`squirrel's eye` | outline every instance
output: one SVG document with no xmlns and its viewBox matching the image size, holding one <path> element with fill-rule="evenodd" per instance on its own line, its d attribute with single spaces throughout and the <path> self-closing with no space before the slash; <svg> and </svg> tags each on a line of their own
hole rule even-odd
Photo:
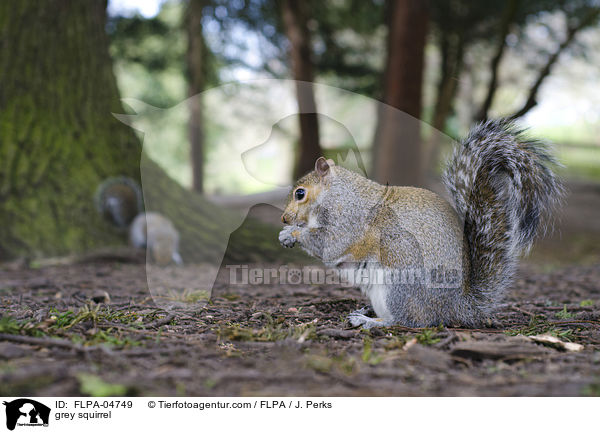
<svg viewBox="0 0 600 433">
<path fill-rule="evenodd" d="M 299 188 L 295 191 L 294 195 L 296 200 L 299 201 L 303 200 L 305 198 L 306 194 L 306 190 L 303 188 Z"/>
</svg>

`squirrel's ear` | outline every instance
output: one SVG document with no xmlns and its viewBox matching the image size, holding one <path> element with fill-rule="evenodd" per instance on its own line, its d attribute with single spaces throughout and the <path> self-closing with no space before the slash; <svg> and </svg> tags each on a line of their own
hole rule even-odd
<svg viewBox="0 0 600 433">
<path fill-rule="evenodd" d="M 327 160 L 323 157 L 319 157 L 316 161 L 315 166 L 315 170 L 320 177 L 324 177 L 325 176 L 329 173 L 330 165 Z"/>
</svg>

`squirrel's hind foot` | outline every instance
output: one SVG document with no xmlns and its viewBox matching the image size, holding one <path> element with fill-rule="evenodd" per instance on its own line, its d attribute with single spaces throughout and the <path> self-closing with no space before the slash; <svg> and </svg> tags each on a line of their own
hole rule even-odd
<svg viewBox="0 0 600 433">
<path fill-rule="evenodd" d="M 390 323 L 388 320 L 381 318 L 372 318 L 362 314 L 362 311 L 371 307 L 364 307 L 364 308 L 353 312 L 348 315 L 348 321 L 355 327 L 360 326 L 364 329 L 370 329 L 374 327 L 385 327 L 390 326 L 394 323 Z"/>
<path fill-rule="evenodd" d="M 373 309 L 372 306 L 368 305 L 365 306 L 352 312 L 351 314 L 355 314 L 368 316 L 373 315 L 375 314 Z"/>
</svg>

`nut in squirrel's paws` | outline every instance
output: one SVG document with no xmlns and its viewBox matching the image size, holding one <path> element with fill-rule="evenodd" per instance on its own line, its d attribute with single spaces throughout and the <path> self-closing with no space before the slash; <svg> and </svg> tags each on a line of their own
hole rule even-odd
<svg viewBox="0 0 600 433">
<path fill-rule="evenodd" d="M 293 226 L 287 226 L 283 228 L 279 234 L 279 241 L 282 246 L 288 248 L 292 248 L 295 244 L 297 242 L 296 238 L 292 234 L 294 230 Z"/>
</svg>

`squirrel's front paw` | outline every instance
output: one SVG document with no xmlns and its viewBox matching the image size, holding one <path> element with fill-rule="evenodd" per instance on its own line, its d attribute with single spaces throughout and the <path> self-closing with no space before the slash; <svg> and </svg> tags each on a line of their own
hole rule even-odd
<svg viewBox="0 0 600 433">
<path fill-rule="evenodd" d="M 285 226 L 281 231 L 279 234 L 279 241 L 282 246 L 287 248 L 291 248 L 296 244 L 297 240 L 293 234 L 294 230 L 296 229 L 292 226 Z"/>
</svg>

